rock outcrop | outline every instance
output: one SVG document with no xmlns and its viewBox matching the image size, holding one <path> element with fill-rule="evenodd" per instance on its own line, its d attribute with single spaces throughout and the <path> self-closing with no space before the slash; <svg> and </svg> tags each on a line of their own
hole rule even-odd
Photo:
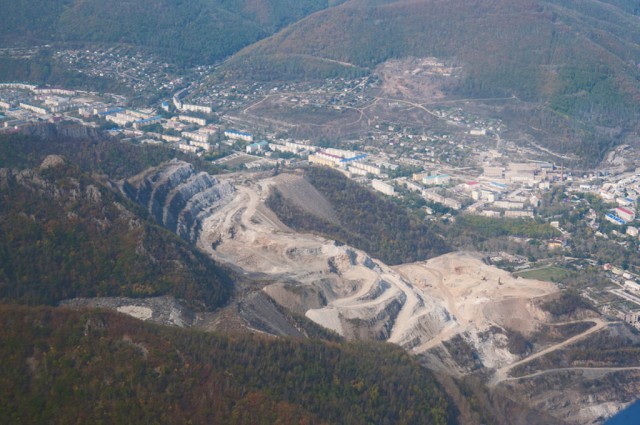
<svg viewBox="0 0 640 425">
<path fill-rule="evenodd" d="M 195 320 L 195 313 L 189 308 L 185 302 L 169 296 L 160 297 L 136 299 L 124 297 L 107 297 L 85 298 L 77 298 L 61 301 L 60 306 L 77 309 L 90 308 L 99 308 L 113 310 L 129 315 L 138 319 L 165 325 L 183 327 L 189 327 L 193 325 Z"/>
<path fill-rule="evenodd" d="M 122 184 L 122 190 L 125 195 L 144 206 L 157 222 L 189 242 L 195 243 L 199 236 L 202 220 L 212 214 L 225 198 L 233 192 L 233 186 L 226 182 L 220 182 L 212 176 L 204 172 L 197 172 L 191 164 L 175 160 L 148 170 L 139 175 L 126 180 Z"/>
</svg>

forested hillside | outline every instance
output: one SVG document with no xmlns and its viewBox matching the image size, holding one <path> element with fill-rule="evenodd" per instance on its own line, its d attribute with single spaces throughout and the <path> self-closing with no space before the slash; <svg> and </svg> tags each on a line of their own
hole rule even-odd
<svg viewBox="0 0 640 425">
<path fill-rule="evenodd" d="M 339 219 L 339 223 L 332 223 L 304 211 L 281 194 L 278 190 L 274 189 L 267 201 L 268 205 L 286 225 L 300 231 L 314 232 L 353 246 L 391 265 L 422 260 L 445 253 L 450 250 L 445 241 L 426 224 L 413 215 L 406 209 L 348 179 L 340 173 L 328 168 L 312 167 L 305 170 L 305 176 L 309 181 L 331 204 Z"/>
<path fill-rule="evenodd" d="M 0 170 L 0 232 L 3 236 L 0 240 L 0 298 L 32 304 L 52 304 L 64 299 L 77 297 L 114 296 L 144 297 L 163 295 L 170 295 L 188 300 L 200 307 L 215 308 L 227 300 L 231 292 L 230 278 L 203 255 L 194 250 L 170 233 L 146 220 L 142 212 L 99 182 L 69 166 L 62 164 L 39 170 Z"/>
<path fill-rule="evenodd" d="M 638 73 L 636 64 L 640 63 L 640 18 L 626 11 L 634 2 L 620 0 L 620 8 L 607 2 L 589 1 L 580 3 L 562 0 L 528 0 L 484 2 L 452 1 L 362 0 L 349 2 L 306 18 L 275 35 L 242 51 L 228 64 L 228 68 L 253 78 L 301 77 L 268 72 L 268 66 L 273 65 L 275 72 L 280 70 L 278 63 L 303 55 L 313 58 L 342 61 L 347 69 L 349 64 L 370 69 L 387 59 L 410 56 L 455 59 L 466 71 L 465 83 L 460 89 L 464 94 L 478 96 L 518 96 L 522 99 L 542 99 L 551 94 L 565 95 L 596 92 L 622 95 L 624 87 L 632 99 L 640 92 L 633 80 Z"/>
<path fill-rule="evenodd" d="M 219 0 L 170 1 L 166 0 L 115 2 L 64 0 L 45 1 L 41 0 L 28 0 L 20 2 L 1 0 L 2 20 L 0 27 L 0 42 L 4 45 L 61 43 L 114 43 L 140 47 L 182 64 L 202 64 L 215 62 L 309 14 L 339 2 L 328 0 L 245 0 L 241 1 Z"/>
<path fill-rule="evenodd" d="M 342 344 L 285 339 L 223 336 L 150 325 L 118 314 L 101 312 L 81 312 L 47 308 L 31 308 L 0 305 L 0 416 L 8 423 L 140 423 L 255 424 L 448 424 L 452 419 L 452 406 L 431 374 L 399 348 L 384 344 Z"/>
<path fill-rule="evenodd" d="M 459 78 L 447 88 L 449 96 L 469 98 L 510 98 L 539 105 L 533 113 L 529 109 L 518 119 L 529 127 L 546 129 L 555 137 L 563 138 L 563 143 L 553 143 L 553 150 L 576 153 L 583 158 L 593 158 L 597 161 L 613 142 L 612 134 L 618 137 L 638 127 L 637 117 L 640 98 L 640 18 L 637 14 L 637 3 L 629 0 L 606 1 L 536 0 L 465 1 L 353 0 L 310 16 L 286 28 L 275 35 L 246 48 L 224 64 L 223 71 L 227 77 L 264 80 L 301 79 L 358 75 L 389 59 L 409 57 L 435 57 L 462 69 Z"/>
<path fill-rule="evenodd" d="M 121 143 L 113 140 L 98 141 L 57 138 L 50 140 L 17 135 L 0 138 L 0 235 L 0 299 L 32 304 L 54 304 L 64 299 L 77 297 L 114 296 L 143 297 L 169 295 L 188 300 L 194 307 L 212 309 L 225 303 L 233 292 L 231 278 L 208 258 L 147 218 L 147 213 L 118 194 L 106 178 L 89 173 L 100 173 L 115 177 L 132 172 L 164 158 L 165 152 Z M 68 157 L 45 155 L 70 153 Z M 74 161 L 83 164 L 84 172 Z M 33 168 L 36 161 L 44 165 Z"/>
</svg>

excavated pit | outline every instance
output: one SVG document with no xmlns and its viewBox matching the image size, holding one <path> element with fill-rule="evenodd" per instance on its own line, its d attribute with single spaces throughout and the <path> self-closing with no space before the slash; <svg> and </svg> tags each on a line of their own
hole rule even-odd
<svg viewBox="0 0 640 425">
<path fill-rule="evenodd" d="M 304 195 L 292 193 L 307 187 L 300 177 L 270 177 L 253 180 L 244 174 L 219 179 L 196 171 L 189 164 L 173 161 L 122 182 L 122 192 L 142 205 L 161 223 L 208 254 L 218 262 L 225 263 L 246 276 L 259 276 L 264 285 L 258 292 L 250 292 L 237 302 L 234 315 L 250 330 L 278 335 L 302 336 L 299 327 L 280 311 L 283 307 L 349 339 L 374 339 L 398 344 L 430 367 L 455 375 L 482 372 L 492 386 L 507 385 L 512 367 L 561 347 L 564 343 L 550 346 L 537 353 L 515 354 L 509 351 L 507 334 L 512 331 L 528 335 L 547 322 L 549 318 L 531 301 L 558 292 L 552 283 L 523 279 L 484 263 L 478 254 L 461 252 L 447 254 L 427 261 L 391 267 L 359 250 L 315 235 L 294 232 L 280 221 L 264 204 L 272 188 L 284 185 L 283 191 L 301 202 L 318 194 Z M 595 399 L 581 404 L 580 420 L 598 420 L 588 412 L 600 412 L 602 403 Z M 317 199 L 319 211 L 314 211 L 313 203 L 306 202 L 308 212 L 331 219 L 332 208 Z M 571 339 L 578 340 L 602 329 L 607 323 L 593 318 L 595 326 Z M 623 407 L 623 403 L 608 407 L 612 411 Z M 562 411 L 563 420 L 568 414 Z"/>
</svg>

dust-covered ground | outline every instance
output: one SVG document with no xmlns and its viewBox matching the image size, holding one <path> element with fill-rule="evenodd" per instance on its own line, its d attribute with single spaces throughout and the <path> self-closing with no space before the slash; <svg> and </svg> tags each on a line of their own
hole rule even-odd
<svg viewBox="0 0 640 425">
<path fill-rule="evenodd" d="M 441 300 L 454 319 L 452 325 L 433 338 L 411 349 L 414 353 L 421 354 L 458 334 L 472 332 L 483 332 L 495 326 L 529 334 L 536 329 L 536 325 L 545 321 L 545 314 L 535 306 L 534 299 L 557 292 L 557 288 L 552 283 L 513 277 L 510 273 L 484 263 L 478 254 L 458 252 L 438 257 L 426 262 L 403 265 L 395 267 L 401 274 L 429 297 Z M 483 359 L 485 366 L 494 367 L 513 361 L 515 356 L 491 347 L 493 352 L 486 352 Z"/>
<path fill-rule="evenodd" d="M 565 338 L 549 339 L 521 350 L 518 344 L 545 327 L 561 325 L 538 307 L 541 300 L 559 292 L 553 283 L 520 278 L 485 263 L 480 254 L 469 252 L 450 253 L 427 261 L 391 267 L 360 250 L 317 235 L 296 232 L 284 225 L 264 203 L 274 187 L 289 200 L 307 212 L 329 221 L 337 220 L 332 205 L 300 175 L 233 174 L 219 177 L 221 185 L 233 186 L 203 217 L 197 243 L 199 249 L 233 269 L 249 283 L 238 289 L 237 299 L 225 309 L 197 320 L 199 326 L 207 329 L 258 332 L 274 335 L 311 336 L 331 331 L 351 340 L 372 339 L 398 344 L 417 357 L 427 367 L 456 376 L 478 375 L 494 388 L 516 388 L 514 399 L 530 390 L 526 383 L 541 378 L 539 371 L 527 376 L 513 376 L 514 370 L 605 331 L 609 324 L 599 317 L 581 319 L 579 329 Z M 595 390 L 581 387 L 579 381 L 566 382 L 578 388 L 568 400 L 558 396 L 549 403 L 549 412 L 571 423 L 591 423 L 625 406 L 614 397 L 584 398 Z M 148 315 L 147 311 L 127 307 L 123 312 Z M 580 411 L 580 422 L 570 419 L 570 413 Z M 598 371 L 606 376 L 622 371 L 603 369 Z M 557 394 L 563 394 L 561 381 L 557 387 Z M 563 371 L 549 371 L 549 378 Z M 317 324 L 311 326 L 304 316 Z"/>
</svg>

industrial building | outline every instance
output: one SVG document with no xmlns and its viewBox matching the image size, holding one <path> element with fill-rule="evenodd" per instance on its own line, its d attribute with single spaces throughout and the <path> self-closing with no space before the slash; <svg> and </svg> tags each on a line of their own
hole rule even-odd
<svg viewBox="0 0 640 425">
<path fill-rule="evenodd" d="M 605 215 L 605 219 L 610 222 L 616 225 L 624 225 L 625 223 L 625 221 L 613 214 L 609 213 Z"/>
<path fill-rule="evenodd" d="M 504 168 L 501 166 L 485 166 L 483 172 L 484 176 L 490 178 L 496 178 L 500 179 L 504 178 Z"/>
<path fill-rule="evenodd" d="M 508 189 L 507 185 L 501 183 L 495 182 L 493 182 L 493 181 L 489 183 L 489 185 L 493 190 L 497 190 L 501 192 L 503 192 L 507 190 Z"/>
</svg>

